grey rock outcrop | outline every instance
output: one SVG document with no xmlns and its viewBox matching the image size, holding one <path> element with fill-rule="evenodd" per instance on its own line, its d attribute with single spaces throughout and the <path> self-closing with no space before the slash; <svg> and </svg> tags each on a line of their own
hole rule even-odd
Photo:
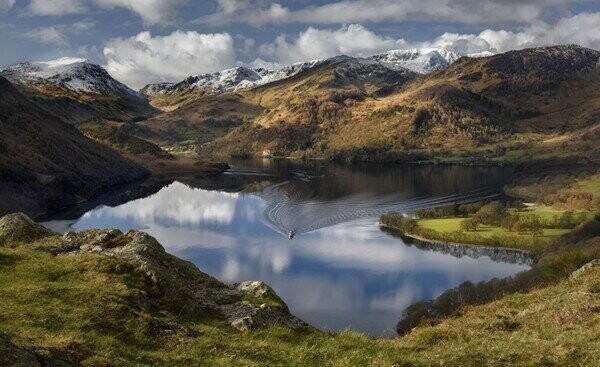
<svg viewBox="0 0 600 367">
<path fill-rule="evenodd" d="M 600 266 L 600 259 L 594 259 L 583 266 L 579 269 L 573 272 L 570 277 L 572 279 L 576 279 L 596 266 Z"/>
<path fill-rule="evenodd" d="M 35 241 L 53 234 L 53 232 L 36 223 L 23 213 L 18 213 L 14 214 L 9 214 L 0 218 L 0 246 L 2 246 L 13 243 L 23 243 Z"/>
<path fill-rule="evenodd" d="M 159 295 L 169 297 L 186 297 L 192 301 L 192 307 L 213 312 L 229 322 L 234 327 L 240 330 L 245 330 L 272 325 L 278 325 L 294 329 L 310 327 L 305 323 L 291 314 L 287 306 L 270 287 L 262 282 L 256 281 L 245 282 L 237 285 L 227 285 L 202 272 L 193 264 L 171 255 L 152 237 L 142 232 L 130 231 L 124 234 L 117 230 L 90 230 L 79 233 L 70 232 L 63 235 L 60 245 L 49 250 L 59 256 L 76 256 L 80 254 L 95 254 L 127 260 L 144 273 L 148 281 Z"/>
</svg>

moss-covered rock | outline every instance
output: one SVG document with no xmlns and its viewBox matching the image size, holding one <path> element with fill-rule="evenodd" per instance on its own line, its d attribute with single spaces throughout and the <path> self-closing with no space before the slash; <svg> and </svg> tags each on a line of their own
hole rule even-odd
<svg viewBox="0 0 600 367">
<path fill-rule="evenodd" d="M 42 226 L 36 223 L 24 213 L 8 214 L 0 218 L 0 246 L 4 246 L 16 243 L 25 243 L 32 242 L 53 234 L 53 232 Z"/>
</svg>

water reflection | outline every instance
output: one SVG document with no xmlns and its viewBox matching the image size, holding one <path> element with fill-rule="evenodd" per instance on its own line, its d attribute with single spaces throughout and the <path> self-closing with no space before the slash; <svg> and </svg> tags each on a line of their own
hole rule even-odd
<svg viewBox="0 0 600 367">
<path fill-rule="evenodd" d="M 454 257 L 452 252 L 437 252 L 404 245 L 402 241 L 379 229 L 376 218 L 361 218 L 327 227 L 301 235 L 290 241 L 275 230 L 262 215 L 269 204 L 258 191 L 253 193 L 230 193 L 198 189 L 176 182 L 149 197 L 133 201 L 114 208 L 104 206 L 87 213 L 72 225 L 79 230 L 98 227 L 143 230 L 154 236 L 172 253 L 195 263 L 204 271 L 226 282 L 237 282 L 250 279 L 260 279 L 272 285 L 297 315 L 316 326 L 326 329 L 340 330 L 348 328 L 378 335 L 390 333 L 403 309 L 414 302 L 435 297 L 445 290 L 468 280 L 477 282 L 495 277 L 504 277 L 526 269 L 527 265 L 493 261 L 487 255 Z M 348 195 L 361 196 L 353 185 L 368 180 L 360 174 L 353 180 L 341 179 L 339 190 L 334 190 L 333 180 L 317 180 L 310 193 L 302 192 L 298 196 L 298 202 L 308 203 L 317 201 L 335 206 L 337 200 L 344 200 Z M 453 191 L 444 185 L 434 190 L 416 187 L 401 192 L 407 198 L 433 193 L 450 195 Z M 392 188 L 385 186 L 365 190 L 367 197 L 376 198 Z M 468 189 L 481 186 L 481 182 L 463 185 Z"/>
</svg>

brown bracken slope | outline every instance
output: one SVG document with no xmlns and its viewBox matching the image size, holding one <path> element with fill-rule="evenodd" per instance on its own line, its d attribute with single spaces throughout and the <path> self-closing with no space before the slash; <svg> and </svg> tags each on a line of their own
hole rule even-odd
<svg viewBox="0 0 600 367">
<path fill-rule="evenodd" d="M 216 96 L 177 96 L 177 108 L 143 124 L 154 131 L 158 125 L 163 132 L 193 120 L 198 129 L 211 130 L 210 123 L 228 127 L 213 143 L 203 145 L 202 151 L 208 154 L 233 155 L 287 155 L 322 157 L 361 155 L 374 156 L 381 153 L 413 151 L 427 153 L 444 151 L 458 153 L 484 146 L 504 145 L 510 147 L 526 140 L 563 139 L 570 142 L 594 133 L 600 121 L 600 52 L 573 45 L 520 50 L 483 58 L 462 58 L 448 68 L 425 76 L 384 70 L 355 59 L 323 65 L 293 77 L 250 90 Z M 186 126 L 188 135 L 194 129 Z"/>
</svg>

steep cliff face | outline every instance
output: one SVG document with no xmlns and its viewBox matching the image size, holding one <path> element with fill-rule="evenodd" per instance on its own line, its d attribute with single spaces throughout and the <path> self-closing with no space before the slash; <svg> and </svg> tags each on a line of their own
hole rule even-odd
<svg viewBox="0 0 600 367">
<path fill-rule="evenodd" d="M 148 173 L 145 169 L 129 161 L 111 149 L 86 138 L 73 127 L 67 124 L 35 105 L 26 98 L 7 80 L 0 76 L 0 191 L 2 195 L 0 202 L 0 213 L 21 211 L 34 216 L 60 209 L 68 205 L 86 200 L 108 187 L 142 178 Z"/>
</svg>

